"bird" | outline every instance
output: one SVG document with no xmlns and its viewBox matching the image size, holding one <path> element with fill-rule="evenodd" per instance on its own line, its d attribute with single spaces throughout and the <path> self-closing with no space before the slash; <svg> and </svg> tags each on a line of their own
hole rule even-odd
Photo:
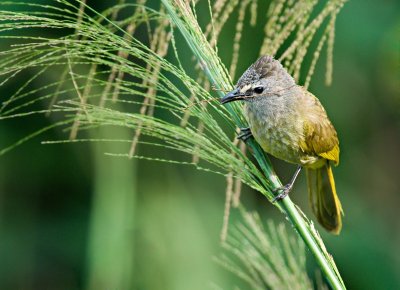
<svg viewBox="0 0 400 290">
<path fill-rule="evenodd" d="M 279 61 L 270 56 L 262 56 L 249 67 L 239 79 L 234 89 L 220 99 L 222 104 L 240 100 L 244 102 L 243 108 L 249 127 L 240 129 L 241 133 L 238 138 L 246 142 L 250 138 L 254 138 L 265 152 L 286 162 L 298 165 L 295 173 L 288 184 L 273 191 L 278 193 L 273 201 L 278 201 L 284 199 L 292 189 L 294 183 L 302 168 L 306 170 L 308 194 L 310 206 L 319 223 L 328 231 L 334 234 L 339 234 L 342 228 L 342 221 L 343 209 L 336 190 L 332 167 L 339 165 L 339 142 L 337 133 L 319 99 L 302 86 L 296 84 L 295 80 L 282 65 Z"/>
</svg>

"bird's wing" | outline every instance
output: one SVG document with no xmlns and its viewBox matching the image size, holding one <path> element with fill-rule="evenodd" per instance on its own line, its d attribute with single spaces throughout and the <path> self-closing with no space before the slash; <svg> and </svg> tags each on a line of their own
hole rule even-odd
<svg viewBox="0 0 400 290">
<path fill-rule="evenodd" d="M 339 143 L 336 131 L 327 116 L 325 111 L 319 101 L 310 93 L 309 93 L 313 98 L 310 107 L 306 108 L 306 114 L 307 118 L 304 120 L 303 127 L 304 138 L 300 145 L 301 150 L 306 153 L 318 155 L 328 160 L 331 160 L 336 166 L 339 162 Z"/>
</svg>

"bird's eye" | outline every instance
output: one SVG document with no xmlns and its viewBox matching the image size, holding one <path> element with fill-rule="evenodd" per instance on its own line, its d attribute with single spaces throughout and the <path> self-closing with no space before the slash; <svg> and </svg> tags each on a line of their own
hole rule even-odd
<svg viewBox="0 0 400 290">
<path fill-rule="evenodd" d="M 255 87 L 254 90 L 255 93 L 260 94 L 264 91 L 264 88 L 260 86 L 261 87 Z"/>
</svg>

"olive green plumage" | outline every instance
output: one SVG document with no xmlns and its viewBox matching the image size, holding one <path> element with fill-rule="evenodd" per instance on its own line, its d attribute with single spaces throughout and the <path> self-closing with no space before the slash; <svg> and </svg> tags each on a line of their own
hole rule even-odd
<svg viewBox="0 0 400 290">
<path fill-rule="evenodd" d="M 340 232 L 342 225 L 341 219 L 342 209 L 336 190 L 331 168 L 331 164 L 338 165 L 339 161 L 339 143 L 336 131 L 330 121 L 323 107 L 317 98 L 301 86 L 296 85 L 295 81 L 287 72 L 278 61 L 269 56 L 263 56 L 256 61 L 242 76 L 239 80 L 236 87 L 237 93 L 245 102 L 244 110 L 252 133 L 255 139 L 267 153 L 291 163 L 298 164 L 306 168 L 310 205 L 318 220 L 326 229 L 336 234 Z"/>
</svg>

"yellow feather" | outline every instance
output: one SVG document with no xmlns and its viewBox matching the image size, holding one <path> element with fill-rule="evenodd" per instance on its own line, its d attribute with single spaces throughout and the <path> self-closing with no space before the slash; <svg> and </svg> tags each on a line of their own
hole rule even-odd
<svg viewBox="0 0 400 290">
<path fill-rule="evenodd" d="M 339 164 L 339 152 L 340 152 L 338 139 L 335 131 L 333 127 L 330 123 L 320 124 L 305 121 L 303 125 L 304 133 L 304 139 L 299 141 L 299 145 L 301 149 L 304 153 L 313 154 L 317 155 L 325 159 L 329 160 L 333 162 L 335 166 Z"/>
<path fill-rule="evenodd" d="M 327 152 L 319 153 L 318 155 L 328 160 L 334 161 L 333 162 L 336 167 L 339 163 L 339 154 L 340 150 L 338 145 L 336 145 L 333 149 Z"/>
<path fill-rule="evenodd" d="M 342 227 L 342 223 L 341 216 L 343 212 L 341 204 L 336 192 L 336 189 L 332 170 L 328 160 L 323 167 L 316 169 L 307 168 L 306 171 L 310 205 L 320 224 L 329 231 L 335 234 L 339 234 Z"/>
</svg>

